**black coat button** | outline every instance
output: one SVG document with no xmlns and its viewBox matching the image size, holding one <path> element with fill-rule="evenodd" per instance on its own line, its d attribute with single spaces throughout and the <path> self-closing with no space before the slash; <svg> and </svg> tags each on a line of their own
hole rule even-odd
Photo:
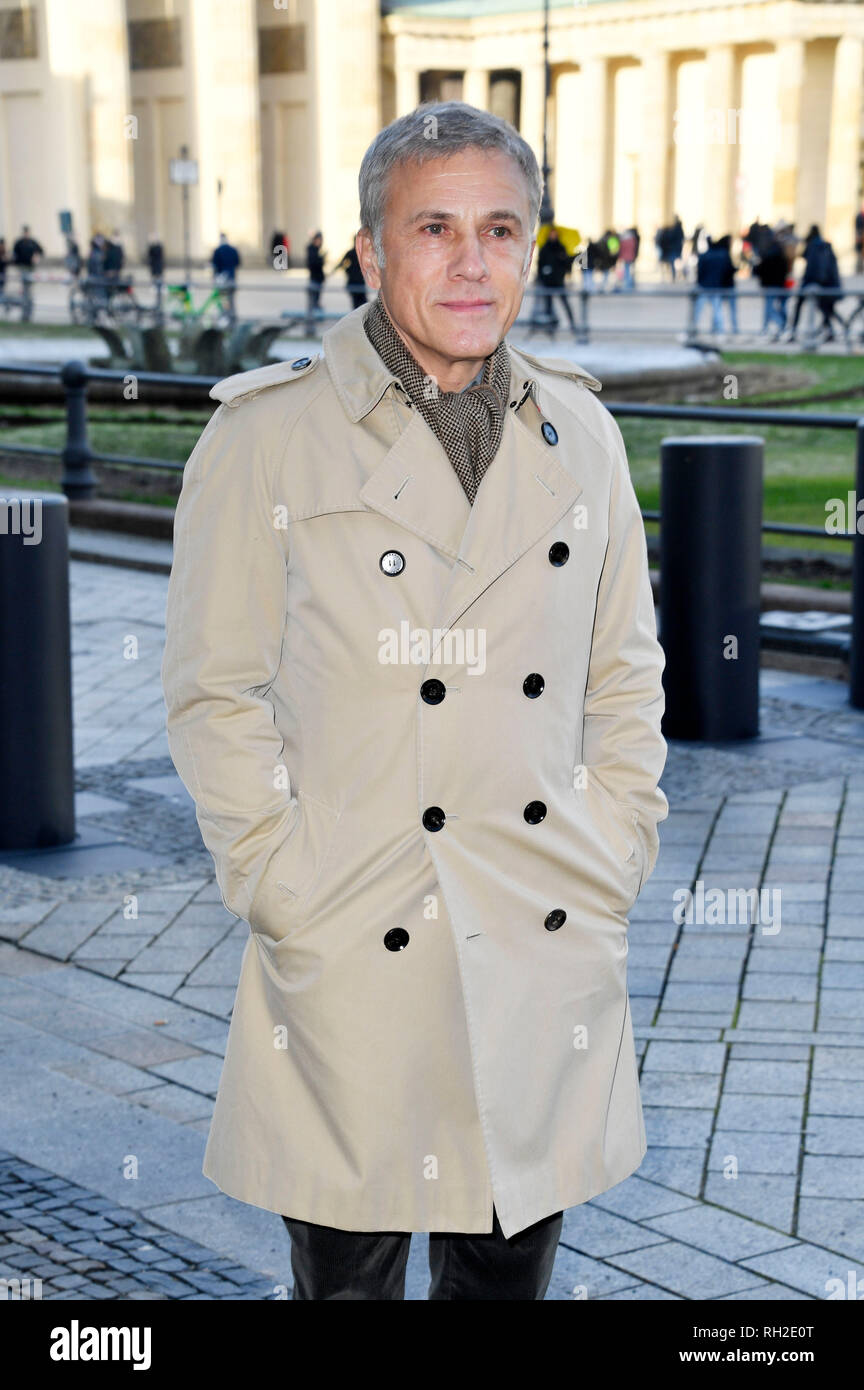
<svg viewBox="0 0 864 1390">
<path fill-rule="evenodd" d="M 446 693 L 446 686 L 439 680 L 434 678 L 424 681 L 420 688 L 420 696 L 427 704 L 436 705 L 441 703 L 445 697 Z"/>
<path fill-rule="evenodd" d="M 394 550 L 384 552 L 380 558 L 379 564 L 382 571 L 389 576 L 395 576 L 400 574 L 405 568 L 405 560 L 404 556 L 401 552 Z"/>
<path fill-rule="evenodd" d="M 541 674 L 536 672 L 528 675 L 523 682 L 523 692 L 529 698 L 533 699 L 542 694 L 545 688 L 545 680 Z"/>
<path fill-rule="evenodd" d="M 563 566 L 567 561 L 569 557 L 569 548 L 565 542 L 556 540 L 550 548 L 548 556 L 550 563 L 557 567 Z"/>
<path fill-rule="evenodd" d="M 410 939 L 409 934 L 404 928 L 399 927 L 389 930 L 384 936 L 383 941 L 386 948 L 391 951 L 396 951 L 404 949 L 407 945 Z"/>
<path fill-rule="evenodd" d="M 544 819 L 547 813 L 547 806 L 541 801 L 531 801 L 525 808 L 524 813 L 524 819 L 530 824 L 538 824 Z"/>
<path fill-rule="evenodd" d="M 444 825 L 446 818 L 445 812 L 439 806 L 431 806 L 424 811 L 422 818 L 423 827 L 432 832 L 439 831 Z"/>
<path fill-rule="evenodd" d="M 547 444 L 553 446 L 557 444 L 558 440 L 557 432 L 552 424 L 547 421 L 543 421 L 541 428 L 541 432 Z"/>
<path fill-rule="evenodd" d="M 556 931 L 565 923 L 567 913 L 562 909 L 553 909 L 546 917 L 544 923 L 545 928 L 550 931 Z"/>
<path fill-rule="evenodd" d="M 291 365 L 293 371 L 300 370 L 305 368 L 310 365 L 311 358 L 307 356 L 294 360 Z"/>
</svg>

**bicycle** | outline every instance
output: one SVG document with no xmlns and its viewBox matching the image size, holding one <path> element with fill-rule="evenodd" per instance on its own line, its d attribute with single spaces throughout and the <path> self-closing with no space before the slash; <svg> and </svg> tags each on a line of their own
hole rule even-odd
<svg viewBox="0 0 864 1390">
<path fill-rule="evenodd" d="M 170 317 L 185 326 L 197 324 L 211 316 L 215 326 L 226 327 L 236 322 L 236 312 L 234 306 L 234 284 L 217 284 L 198 307 L 195 306 L 190 287 L 187 283 L 165 285 Z"/>
</svg>

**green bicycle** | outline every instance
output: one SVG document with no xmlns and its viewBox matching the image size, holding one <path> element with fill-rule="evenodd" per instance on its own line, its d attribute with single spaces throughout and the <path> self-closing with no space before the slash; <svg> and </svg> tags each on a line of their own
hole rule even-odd
<svg viewBox="0 0 864 1390">
<path fill-rule="evenodd" d="M 214 326 L 223 327 L 232 326 L 236 321 L 236 312 L 234 302 L 235 288 L 233 284 L 217 285 L 212 289 L 201 304 L 196 307 L 189 285 L 185 283 L 165 285 L 169 317 L 185 326 L 189 326 L 210 321 Z"/>
</svg>

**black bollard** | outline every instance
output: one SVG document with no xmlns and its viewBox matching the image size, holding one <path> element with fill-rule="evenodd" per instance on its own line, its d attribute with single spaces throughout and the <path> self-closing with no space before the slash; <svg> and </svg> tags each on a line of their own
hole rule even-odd
<svg viewBox="0 0 864 1390">
<path fill-rule="evenodd" d="M 62 495 L 27 492 L 12 496 L 8 488 L 0 499 L 0 849 L 35 849 L 69 843 L 75 836 L 68 562 L 68 502 Z"/>
<path fill-rule="evenodd" d="M 758 736 L 759 726 L 761 536 L 764 442 L 760 437 L 732 435 L 667 438 L 661 443 L 660 639 L 667 660 L 664 672 L 665 712 L 662 727 L 665 736 L 688 740 L 734 740 Z"/>
</svg>

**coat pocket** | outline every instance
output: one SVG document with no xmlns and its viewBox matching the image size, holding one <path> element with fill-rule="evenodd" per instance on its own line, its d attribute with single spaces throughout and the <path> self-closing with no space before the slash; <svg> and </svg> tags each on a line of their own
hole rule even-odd
<svg viewBox="0 0 864 1390">
<path fill-rule="evenodd" d="M 640 839 L 635 822 L 628 810 L 613 798 L 600 781 L 589 769 L 586 790 L 589 798 L 588 809 L 620 866 L 620 880 L 627 910 L 633 905 L 641 889 L 644 873 L 644 856 Z"/>
<path fill-rule="evenodd" d="M 252 931 L 276 941 L 281 940 L 297 926 L 308 908 L 327 861 L 341 813 L 302 791 L 298 791 L 294 799 L 294 814 L 285 839 L 273 855 L 264 871 L 250 909 L 248 920 Z"/>
</svg>

